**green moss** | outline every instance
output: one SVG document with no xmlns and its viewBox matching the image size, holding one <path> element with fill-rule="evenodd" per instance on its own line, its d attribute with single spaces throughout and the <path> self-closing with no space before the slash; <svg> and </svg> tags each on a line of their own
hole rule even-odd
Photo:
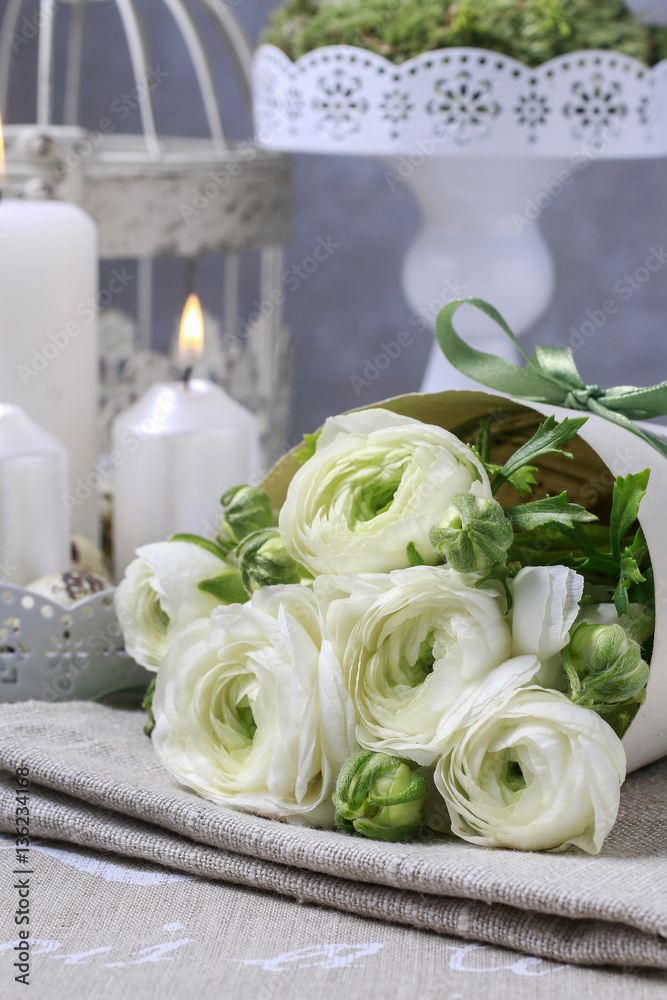
<svg viewBox="0 0 667 1000">
<path fill-rule="evenodd" d="M 264 40 L 277 46 L 294 59 L 318 47 L 334 44 L 350 44 L 370 50 L 398 64 L 420 53 L 453 46 L 468 46 L 488 49 L 506 54 L 532 66 L 564 53 L 585 49 L 616 50 L 651 65 L 667 56 L 667 28 L 648 28 L 619 0 L 289 0 L 273 16 Z"/>
</svg>

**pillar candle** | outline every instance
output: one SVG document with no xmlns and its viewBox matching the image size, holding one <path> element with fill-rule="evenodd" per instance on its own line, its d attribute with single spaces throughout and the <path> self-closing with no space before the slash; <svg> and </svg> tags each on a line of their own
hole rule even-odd
<svg viewBox="0 0 667 1000">
<path fill-rule="evenodd" d="M 66 571 L 69 566 L 69 515 L 64 501 L 67 489 L 67 456 L 65 448 L 57 439 L 35 424 L 18 406 L 0 405 L 0 580 L 23 586 L 35 579 L 49 574 Z"/>
<path fill-rule="evenodd" d="M 134 404 L 118 416 L 113 425 L 110 461 L 114 468 L 114 558 L 116 575 L 118 580 L 139 546 L 169 538 L 172 534 L 186 532 L 212 537 L 219 528 L 220 497 L 229 487 L 253 480 L 257 474 L 258 452 L 258 435 L 255 417 L 211 381 L 195 379 L 188 382 L 156 383 Z"/>
<path fill-rule="evenodd" d="M 49 430 L 66 446 L 69 456 L 72 529 L 96 541 L 98 533 L 97 508 L 94 491 L 81 490 L 79 479 L 85 484 L 95 472 L 97 453 L 97 250 L 96 229 L 91 219 L 78 207 L 58 202 L 2 200 L 0 210 L 0 401 L 20 406 L 36 424 Z M 87 492 L 90 498 L 83 501 L 74 495 L 79 486 L 79 497 Z"/>
</svg>

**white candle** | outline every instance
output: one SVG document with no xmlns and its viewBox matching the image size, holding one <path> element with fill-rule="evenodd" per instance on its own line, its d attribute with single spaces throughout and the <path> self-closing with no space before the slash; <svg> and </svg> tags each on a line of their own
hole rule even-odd
<svg viewBox="0 0 667 1000">
<path fill-rule="evenodd" d="M 139 546 L 168 538 L 174 533 L 187 532 L 212 537 L 219 528 L 220 496 L 230 487 L 252 481 L 257 474 L 258 452 L 258 433 L 254 416 L 211 381 L 197 380 L 153 385 L 140 400 L 117 417 L 112 428 L 112 450 L 110 461 L 114 468 L 114 559 L 118 580 Z"/>
<path fill-rule="evenodd" d="M 59 202 L 4 201 L 0 205 L 0 400 L 20 406 L 40 426 L 48 429 L 65 445 L 69 454 L 71 513 L 74 530 L 96 541 L 98 533 L 97 507 L 94 489 L 86 488 L 95 470 L 97 451 L 97 234 L 93 222 L 79 207 Z"/>
<path fill-rule="evenodd" d="M 68 485 L 66 450 L 56 438 L 39 427 L 18 407 L 0 404 L 0 580 L 23 586 L 42 576 L 67 570 L 69 566 L 69 517 L 64 500 Z"/>
</svg>

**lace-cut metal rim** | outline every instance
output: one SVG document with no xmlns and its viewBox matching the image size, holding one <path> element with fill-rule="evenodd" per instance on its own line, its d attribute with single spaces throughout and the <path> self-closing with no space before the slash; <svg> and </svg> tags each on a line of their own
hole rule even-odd
<svg viewBox="0 0 667 1000">
<path fill-rule="evenodd" d="M 636 59 L 615 52 L 595 50 L 568 53 L 533 69 L 510 57 L 482 49 L 453 48 L 424 53 L 398 66 L 369 51 L 351 46 L 329 46 L 314 50 L 293 62 L 275 46 L 263 45 L 256 52 L 253 69 L 256 134 L 259 143 L 274 150 L 424 157 L 431 155 L 541 157 L 569 158 L 579 171 L 592 160 L 667 155 L 667 59 L 651 69 Z"/>
<path fill-rule="evenodd" d="M 57 605 L 25 588 L 9 584 L 0 584 L 0 702 L 14 702 L 35 699 L 46 701 L 89 700 L 108 692 L 130 687 L 147 687 L 152 675 L 134 662 L 124 650 L 121 630 L 115 614 L 113 589 L 98 593 L 67 608 Z"/>
</svg>

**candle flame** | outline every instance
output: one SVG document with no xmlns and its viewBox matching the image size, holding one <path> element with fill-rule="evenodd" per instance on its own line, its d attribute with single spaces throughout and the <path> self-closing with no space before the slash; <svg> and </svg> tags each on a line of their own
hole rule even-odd
<svg viewBox="0 0 667 1000">
<path fill-rule="evenodd" d="M 188 296 L 184 308 L 181 321 L 179 337 L 179 354 L 186 356 L 191 359 L 197 359 L 202 356 L 204 345 L 204 324 L 201 306 L 198 296 L 193 293 Z"/>
</svg>

